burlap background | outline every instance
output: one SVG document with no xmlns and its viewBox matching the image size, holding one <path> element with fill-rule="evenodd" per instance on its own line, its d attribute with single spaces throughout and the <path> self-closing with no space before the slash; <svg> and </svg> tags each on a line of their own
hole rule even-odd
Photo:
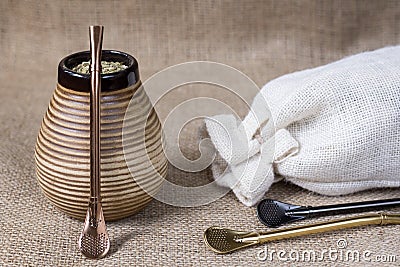
<svg viewBox="0 0 400 267">
<path fill-rule="evenodd" d="M 273 78 L 286 73 L 323 64 L 354 53 L 400 43 L 400 2 L 395 1 L 139 1 L 0 1 L 0 97 L 0 266 L 116 266 L 238 266 L 302 264 L 320 266 L 321 264 L 363 266 L 366 262 L 354 263 L 341 260 L 319 263 L 293 263 L 278 260 L 259 262 L 256 255 L 261 249 L 308 250 L 337 249 L 336 240 L 343 238 L 347 240 L 349 250 L 370 251 L 372 261 L 378 255 L 397 255 L 397 262 L 385 265 L 399 265 L 399 226 L 366 227 L 287 240 L 247 249 L 228 255 L 217 255 L 207 249 L 202 241 L 202 233 L 210 225 L 219 225 L 239 229 L 268 230 L 257 221 L 254 208 L 243 207 L 231 194 L 209 205 L 197 208 L 177 208 L 155 201 L 137 215 L 108 225 L 112 244 L 111 253 L 104 259 L 97 261 L 86 260 L 78 251 L 77 242 L 83 223 L 70 218 L 59 212 L 43 197 L 35 180 L 34 159 L 34 145 L 40 123 L 55 85 L 57 64 L 62 57 L 72 52 L 88 49 L 88 25 L 98 23 L 105 25 L 104 48 L 122 50 L 134 55 L 139 59 L 142 81 L 167 66 L 191 60 L 212 60 L 230 65 L 244 72 L 260 86 Z M 273 186 L 267 196 L 289 202 L 307 205 L 325 204 L 395 197 L 400 193 L 397 189 L 375 190 L 342 197 L 327 197 L 316 195 L 289 184 L 280 183 Z M 182 87 L 166 99 L 160 109 L 162 118 L 174 104 L 198 95 L 221 98 L 234 105 L 237 100 L 225 97 L 223 92 L 207 87 L 202 88 Z M 197 158 L 197 123 L 192 123 L 183 131 L 180 142 L 184 154 L 191 158 Z M 211 174 L 208 170 L 200 173 L 187 173 L 171 168 L 169 174 L 172 180 L 190 185 L 207 182 Z M 373 266 L 385 266 L 374 261 Z M 241 115 L 246 111 L 238 108 Z"/>
</svg>

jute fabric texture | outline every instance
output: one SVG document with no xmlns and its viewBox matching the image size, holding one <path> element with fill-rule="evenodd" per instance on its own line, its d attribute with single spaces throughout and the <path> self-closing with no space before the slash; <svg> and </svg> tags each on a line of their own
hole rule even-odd
<svg viewBox="0 0 400 267">
<path fill-rule="evenodd" d="M 0 100 L 0 266 L 269 266 L 364 266 L 369 263 L 347 261 L 301 262 L 283 261 L 278 259 L 259 261 L 256 255 L 262 250 L 302 251 L 307 250 L 338 249 L 337 240 L 346 239 L 348 250 L 371 251 L 371 266 L 392 266 L 399 263 L 377 263 L 373 257 L 384 254 L 398 254 L 399 239 L 399 226 L 366 227 L 285 240 L 247 249 L 228 255 L 217 255 L 207 249 L 202 240 L 203 231 L 210 226 L 215 225 L 245 230 L 269 230 L 259 223 L 254 209 L 242 205 L 232 193 L 208 205 L 194 208 L 178 208 L 154 201 L 135 216 L 107 224 L 112 244 L 110 255 L 100 261 L 87 260 L 79 252 L 77 242 L 84 222 L 72 219 L 54 208 L 41 193 L 35 177 L 34 148 L 41 121 L 56 85 L 57 63 L 69 53 L 88 49 L 88 24 L 103 24 L 105 28 L 104 48 L 124 51 L 135 56 L 139 61 L 141 77 L 143 81 L 164 68 L 179 63 L 196 60 L 211 60 L 232 66 L 246 74 L 260 86 L 282 75 L 323 65 L 354 54 L 400 43 L 400 3 L 396 1 L 255 1 L 77 1 L 6 1 L 0 1 Z M 289 183 L 279 182 L 271 186 L 266 197 L 301 205 L 317 205 L 399 197 L 400 189 L 376 189 L 338 197 L 329 197 L 316 194 Z M 213 87 L 199 85 L 191 87 L 184 86 L 176 89 L 159 104 L 159 112 L 162 120 L 175 105 L 193 97 L 204 96 L 220 99 L 236 108 L 242 118 L 249 112 L 235 97 Z M 210 169 L 197 173 L 184 172 L 170 166 L 168 179 L 176 183 L 191 186 L 209 183 L 213 176 Z M 198 158 L 198 134 L 200 120 L 189 124 L 181 134 L 180 145 L 184 155 L 192 159 Z M 296 223 L 301 224 L 327 220 L 322 218 Z"/>
</svg>

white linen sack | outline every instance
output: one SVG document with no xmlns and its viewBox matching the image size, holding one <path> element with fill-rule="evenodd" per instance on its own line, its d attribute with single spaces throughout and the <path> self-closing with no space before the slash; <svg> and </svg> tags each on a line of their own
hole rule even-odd
<svg viewBox="0 0 400 267">
<path fill-rule="evenodd" d="M 266 84 L 254 99 L 249 113 L 242 122 L 231 115 L 220 115 L 205 119 L 205 125 L 209 136 L 222 161 L 217 160 L 212 164 L 213 175 L 219 185 L 230 187 L 242 203 L 249 206 L 256 204 L 265 194 L 277 176 L 307 189 L 321 194 L 334 195 L 346 194 L 375 187 L 400 187 L 400 45 L 358 54 L 327 65 L 282 76 Z"/>
</svg>

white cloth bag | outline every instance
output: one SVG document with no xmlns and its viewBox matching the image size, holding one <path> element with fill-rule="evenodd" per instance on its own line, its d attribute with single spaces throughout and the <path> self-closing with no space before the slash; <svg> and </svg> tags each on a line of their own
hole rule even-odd
<svg viewBox="0 0 400 267">
<path fill-rule="evenodd" d="M 352 56 L 327 65 L 282 76 L 266 84 L 254 99 L 249 113 L 242 122 L 231 115 L 220 115 L 205 119 L 206 128 L 210 138 L 221 159 L 214 162 L 212 168 L 214 177 L 217 183 L 231 188 L 241 202 L 248 206 L 256 205 L 278 176 L 309 190 L 326 195 L 340 195 L 377 187 L 400 187 L 400 46 L 385 48 Z"/>
</svg>

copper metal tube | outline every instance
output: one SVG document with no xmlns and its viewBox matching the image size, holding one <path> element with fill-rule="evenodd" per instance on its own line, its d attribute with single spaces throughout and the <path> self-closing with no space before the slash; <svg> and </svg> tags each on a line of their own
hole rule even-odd
<svg viewBox="0 0 400 267">
<path fill-rule="evenodd" d="M 90 26 L 89 31 L 90 29 L 91 70 L 90 115 L 90 195 L 89 204 L 84 227 L 79 240 L 79 248 L 84 255 L 89 258 L 97 259 L 105 256 L 110 248 L 110 241 L 106 229 L 101 202 L 100 165 L 100 116 L 101 64 L 101 56 L 103 33 L 103 26 Z"/>
</svg>

